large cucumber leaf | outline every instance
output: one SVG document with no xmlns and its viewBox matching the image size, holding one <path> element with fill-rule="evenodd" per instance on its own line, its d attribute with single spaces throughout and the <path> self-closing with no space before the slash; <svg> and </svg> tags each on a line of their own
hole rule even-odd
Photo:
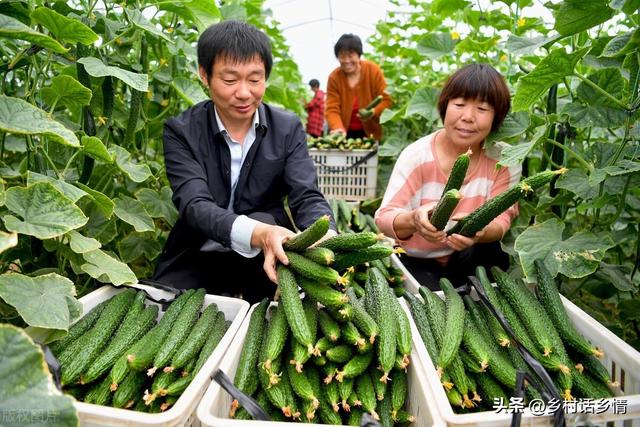
<svg viewBox="0 0 640 427">
<path fill-rule="evenodd" d="M 68 49 L 63 46 L 53 38 L 34 30 L 24 24 L 18 20 L 8 16 L 0 14 L 0 37 L 5 37 L 11 39 L 17 39 L 27 41 L 36 45 L 41 46 L 57 53 L 65 53 Z"/>
<path fill-rule="evenodd" d="M 76 136 L 72 131 L 50 117 L 46 112 L 23 100 L 18 98 L 10 97 L 0 94 L 0 130 L 14 134 L 25 135 L 46 135 L 52 140 L 75 147 L 81 146 Z"/>
<path fill-rule="evenodd" d="M 0 296 L 8 304 L 15 308 L 27 324 L 38 327 L 62 330 L 68 330 L 69 325 L 74 322 L 81 311 L 81 305 L 75 298 L 75 287 L 70 280 L 57 274 L 53 273 L 32 277 L 16 273 L 7 273 L 0 275 Z"/>
<path fill-rule="evenodd" d="M 564 241 L 563 236 L 565 224 L 554 218 L 531 226 L 516 238 L 514 248 L 518 255 L 524 274 L 530 281 L 534 281 L 536 276 L 533 262 L 537 259 L 542 259 L 554 278 L 559 272 L 570 278 L 581 278 L 594 273 L 602 261 L 606 251 L 615 245 L 609 236 L 596 235 L 588 231 L 580 231 Z"/>
<path fill-rule="evenodd" d="M 82 254 L 86 262 L 81 266 L 82 270 L 101 282 L 106 283 L 112 283 L 115 285 L 121 285 L 127 283 L 136 283 L 137 277 L 126 264 L 99 249 Z"/>
<path fill-rule="evenodd" d="M 22 220 L 10 215 L 5 215 L 3 219 L 7 230 L 33 236 L 42 239 L 46 239 L 56 237 L 84 225 L 88 220 L 81 209 L 49 182 L 38 182 L 27 187 L 13 187 L 7 190 L 6 206 L 12 212 L 20 216 Z"/>
<path fill-rule="evenodd" d="M 54 387 L 52 378 L 45 363 L 43 354 L 25 332 L 14 326 L 6 324 L 0 324 L 0 387 L 0 414 L 2 414 L 2 425 L 8 427 L 42 426 L 69 427 L 78 425 L 77 414 L 73 404 L 74 400 L 70 397 L 64 395 Z"/>
<path fill-rule="evenodd" d="M 115 213 L 118 218 L 131 225 L 139 232 L 154 231 L 155 228 L 153 220 L 145 209 L 143 204 L 137 200 L 127 196 L 124 196 L 114 199 L 115 205 Z"/>
<path fill-rule="evenodd" d="M 79 42 L 86 45 L 90 45 L 99 39 L 98 35 L 86 25 L 77 19 L 69 18 L 47 7 L 38 7 L 31 13 L 31 17 L 38 23 L 45 27 L 58 39 L 70 43 L 74 43 Z"/>
</svg>

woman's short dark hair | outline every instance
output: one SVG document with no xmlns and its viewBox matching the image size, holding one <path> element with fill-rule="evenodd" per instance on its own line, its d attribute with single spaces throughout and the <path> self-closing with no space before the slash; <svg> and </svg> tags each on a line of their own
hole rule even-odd
<svg viewBox="0 0 640 427">
<path fill-rule="evenodd" d="M 310 87 L 315 88 L 320 86 L 320 84 L 319 80 L 315 79 L 311 79 L 308 83 Z"/>
<path fill-rule="evenodd" d="M 216 59 L 221 58 L 243 63 L 248 62 L 258 56 L 262 61 L 265 67 L 265 78 L 269 77 L 273 62 L 270 43 L 268 37 L 254 26 L 240 21 L 229 20 L 208 27 L 201 35 L 198 40 L 197 46 L 198 64 L 204 68 L 208 80 Z"/>
<path fill-rule="evenodd" d="M 441 119 L 444 121 L 447 107 L 450 100 L 455 98 L 476 99 L 489 104 L 494 108 L 494 117 L 492 125 L 492 131 L 497 130 L 501 125 L 510 108 L 510 95 L 509 90 L 503 76 L 490 65 L 482 63 L 474 63 L 461 68 L 449 77 L 444 86 L 439 97 L 438 103 L 438 107 Z"/>
<path fill-rule="evenodd" d="M 340 51 L 351 51 L 356 52 L 360 56 L 362 55 L 363 51 L 361 39 L 357 35 L 351 34 L 343 34 L 336 43 L 334 47 L 334 53 L 337 59 Z"/>
</svg>

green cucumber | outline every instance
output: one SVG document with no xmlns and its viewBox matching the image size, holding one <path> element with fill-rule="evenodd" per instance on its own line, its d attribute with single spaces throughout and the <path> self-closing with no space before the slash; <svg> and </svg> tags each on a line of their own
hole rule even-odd
<svg viewBox="0 0 640 427">
<path fill-rule="evenodd" d="M 321 265 L 295 252 L 286 251 L 285 253 L 289 261 L 289 267 L 300 275 L 322 284 L 342 283 L 342 280 L 337 271 L 332 268 L 325 265 Z"/>
<path fill-rule="evenodd" d="M 180 346 L 184 343 L 197 320 L 205 298 L 205 289 L 201 288 L 194 293 L 185 304 L 155 356 L 152 368 L 148 370 L 148 375 L 152 376 L 158 368 L 163 368 L 169 364 L 173 356 Z"/>
<path fill-rule="evenodd" d="M 377 243 L 378 239 L 378 234 L 371 232 L 363 232 L 359 233 L 354 233 L 340 234 L 332 237 L 319 243 L 317 246 L 331 249 L 335 252 L 354 251 L 364 249 Z"/>
<path fill-rule="evenodd" d="M 129 373 L 113 395 L 112 407 L 121 408 L 130 408 L 135 404 L 137 400 L 143 397 L 144 388 L 146 377 L 145 372 L 131 371 Z"/>
<path fill-rule="evenodd" d="M 432 212 L 429 220 L 434 227 L 438 230 L 444 230 L 451 215 L 461 199 L 461 193 L 456 189 L 452 189 L 447 191 L 438 202 Z"/>
<path fill-rule="evenodd" d="M 303 254 L 305 257 L 321 265 L 330 266 L 334 262 L 335 258 L 335 254 L 331 249 L 320 247 L 312 247 L 314 248 L 309 248 L 304 251 Z"/>
<path fill-rule="evenodd" d="M 437 361 L 437 368 L 443 370 L 450 364 L 457 353 L 462 339 L 465 315 L 466 313 L 463 301 L 449 280 L 445 278 L 441 278 L 439 282 L 441 288 L 444 292 L 445 298 L 445 322 L 443 338 Z"/>
<path fill-rule="evenodd" d="M 74 357 L 67 363 L 62 365 L 62 371 L 61 380 L 62 384 L 71 384 L 77 381 L 81 375 L 105 347 L 114 332 L 125 316 L 135 297 L 135 291 L 131 288 L 129 288 L 112 297 L 93 327 L 64 351 L 62 355 L 64 357 L 66 352 L 73 352 Z"/>
<path fill-rule="evenodd" d="M 470 157 L 472 153 L 470 149 L 464 153 L 458 156 L 452 167 L 452 168 L 442 193 L 443 198 L 448 191 L 455 189 L 459 190 L 463 184 L 470 161 Z"/>
<path fill-rule="evenodd" d="M 321 309 L 318 314 L 318 320 L 319 326 L 322 332 L 329 341 L 333 342 L 337 342 L 341 335 L 341 330 L 340 326 L 328 313 Z"/>
<path fill-rule="evenodd" d="M 374 267 L 369 269 L 369 280 L 366 286 L 367 297 L 369 297 L 370 305 L 367 309 L 377 324 L 380 331 L 377 346 L 377 353 L 383 375 L 379 380 L 386 382 L 389 374 L 395 363 L 397 333 L 397 325 L 393 308 L 388 291 L 388 285 L 382 274 L 377 268 Z"/>
<path fill-rule="evenodd" d="M 576 329 L 572 321 L 569 317 L 562 303 L 559 292 L 549 270 L 548 270 L 541 259 L 535 259 L 534 264 L 537 270 L 538 282 L 536 289 L 538 298 L 555 326 L 561 338 L 569 345 L 577 351 L 586 355 L 594 355 L 597 357 L 603 357 L 604 353 L 589 343 Z"/>
<path fill-rule="evenodd" d="M 266 312 L 270 302 L 265 298 L 261 302 L 254 306 L 250 319 L 247 332 L 234 378 L 234 385 L 241 391 L 246 394 L 250 395 L 254 393 L 258 386 L 258 376 L 256 376 L 256 371 L 259 356 L 262 344 Z M 239 404 L 237 400 L 233 399 L 230 416 L 233 417 Z M 260 373 L 263 369 L 257 369 Z"/>
<path fill-rule="evenodd" d="M 290 251 L 295 251 L 300 252 L 307 248 L 316 242 L 328 232 L 330 223 L 330 219 L 329 215 L 324 215 L 319 218 L 310 226 L 301 233 L 286 241 L 283 245 L 284 249 Z"/>
<path fill-rule="evenodd" d="M 169 367 L 164 369 L 169 371 L 183 367 L 200 352 L 206 340 L 208 334 L 212 328 L 218 312 L 218 307 L 213 303 L 205 308 L 186 338 L 174 354 Z"/>
<path fill-rule="evenodd" d="M 336 252 L 333 268 L 339 271 L 349 267 L 356 266 L 371 261 L 388 257 L 394 253 L 393 249 L 381 244 L 376 244 L 363 249 L 345 252 Z"/>
<path fill-rule="evenodd" d="M 86 383 L 90 383 L 107 372 L 124 353 L 129 348 L 150 330 L 155 325 L 158 313 L 158 306 L 152 305 L 141 311 L 131 310 L 126 316 L 121 326 L 107 347 L 94 361 L 85 373 L 81 377 L 81 382 Z"/>
<path fill-rule="evenodd" d="M 263 350 L 259 358 L 261 368 L 272 374 L 271 367 L 272 361 L 278 357 L 279 357 L 285 345 L 289 333 L 289 329 L 285 313 L 283 307 L 280 305 L 272 308 L 271 317 L 268 324 L 266 335 L 264 339 Z"/>
<path fill-rule="evenodd" d="M 61 354 L 65 348 L 71 344 L 91 328 L 98 319 L 104 308 L 108 302 L 108 300 L 106 300 L 97 305 L 70 327 L 66 336 L 59 340 L 48 344 L 49 347 L 53 354 L 57 356 Z"/>
<path fill-rule="evenodd" d="M 303 276 L 297 275 L 297 283 L 304 292 L 325 306 L 330 308 L 339 310 L 349 302 L 347 295 L 333 288 L 327 284 L 318 282 Z"/>
<path fill-rule="evenodd" d="M 89 389 L 86 394 L 83 401 L 86 403 L 88 403 L 105 406 L 110 404 L 112 398 L 112 394 L 110 390 L 110 384 L 111 382 L 108 376 L 103 379 L 95 383 Z"/>
<path fill-rule="evenodd" d="M 279 265 L 277 268 L 278 281 L 281 295 L 281 303 L 284 309 L 288 324 L 295 339 L 301 344 L 307 348 L 309 354 L 313 354 L 314 351 L 313 346 L 314 342 L 311 330 L 307 322 L 298 291 L 298 285 L 293 272 L 283 265 Z"/>
<path fill-rule="evenodd" d="M 521 198 L 548 183 L 559 174 L 563 174 L 566 170 L 565 168 L 554 171 L 544 171 L 530 177 L 526 178 L 512 188 L 489 200 L 472 212 L 447 232 L 448 235 L 456 233 L 469 237 L 473 236 L 485 227 L 494 219 L 509 208 Z"/>
</svg>

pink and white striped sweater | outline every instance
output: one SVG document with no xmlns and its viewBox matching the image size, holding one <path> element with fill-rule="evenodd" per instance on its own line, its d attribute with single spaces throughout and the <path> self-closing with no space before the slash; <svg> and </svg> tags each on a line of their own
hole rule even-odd
<svg viewBox="0 0 640 427">
<path fill-rule="evenodd" d="M 445 244 L 430 243 L 416 233 L 406 240 L 399 239 L 394 232 L 393 223 L 396 216 L 403 212 L 410 211 L 420 206 L 439 200 L 448 178 L 439 166 L 434 145 L 435 133 L 421 138 L 404 149 L 397 160 L 387 186 L 381 206 L 375 214 L 375 222 L 384 234 L 395 239 L 410 256 L 422 258 L 438 258 L 443 262 L 454 251 Z M 493 147 L 482 151 L 479 161 L 468 170 L 463 184 L 460 190 L 462 198 L 453 214 L 468 214 L 483 203 L 517 184 L 521 174 L 521 166 L 496 169 L 496 165 L 499 158 L 499 148 Z M 516 204 L 493 220 L 506 232 L 509 228 L 512 220 L 519 212 Z M 450 220 L 447 229 L 456 223 Z"/>
</svg>

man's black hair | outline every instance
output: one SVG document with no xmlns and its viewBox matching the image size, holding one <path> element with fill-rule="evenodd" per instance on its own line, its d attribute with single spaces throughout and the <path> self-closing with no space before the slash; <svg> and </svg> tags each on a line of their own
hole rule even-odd
<svg viewBox="0 0 640 427">
<path fill-rule="evenodd" d="M 360 56 L 362 55 L 363 51 L 361 39 L 357 35 L 351 34 L 343 34 L 336 43 L 334 47 L 334 53 L 337 58 L 340 51 L 354 51 Z"/>
<path fill-rule="evenodd" d="M 311 79 L 308 83 L 312 88 L 319 87 L 320 85 L 320 84 L 319 80 L 315 79 Z"/>
<path fill-rule="evenodd" d="M 272 67 L 273 61 L 269 39 L 265 34 L 254 26 L 240 21 L 229 20 L 211 26 L 202 33 L 198 40 L 197 46 L 198 64 L 204 68 L 207 78 L 209 80 L 213 65 L 218 58 L 226 59 L 235 62 L 249 62 L 257 56 L 261 59 L 265 67 L 265 77 L 268 78 Z"/>
</svg>

